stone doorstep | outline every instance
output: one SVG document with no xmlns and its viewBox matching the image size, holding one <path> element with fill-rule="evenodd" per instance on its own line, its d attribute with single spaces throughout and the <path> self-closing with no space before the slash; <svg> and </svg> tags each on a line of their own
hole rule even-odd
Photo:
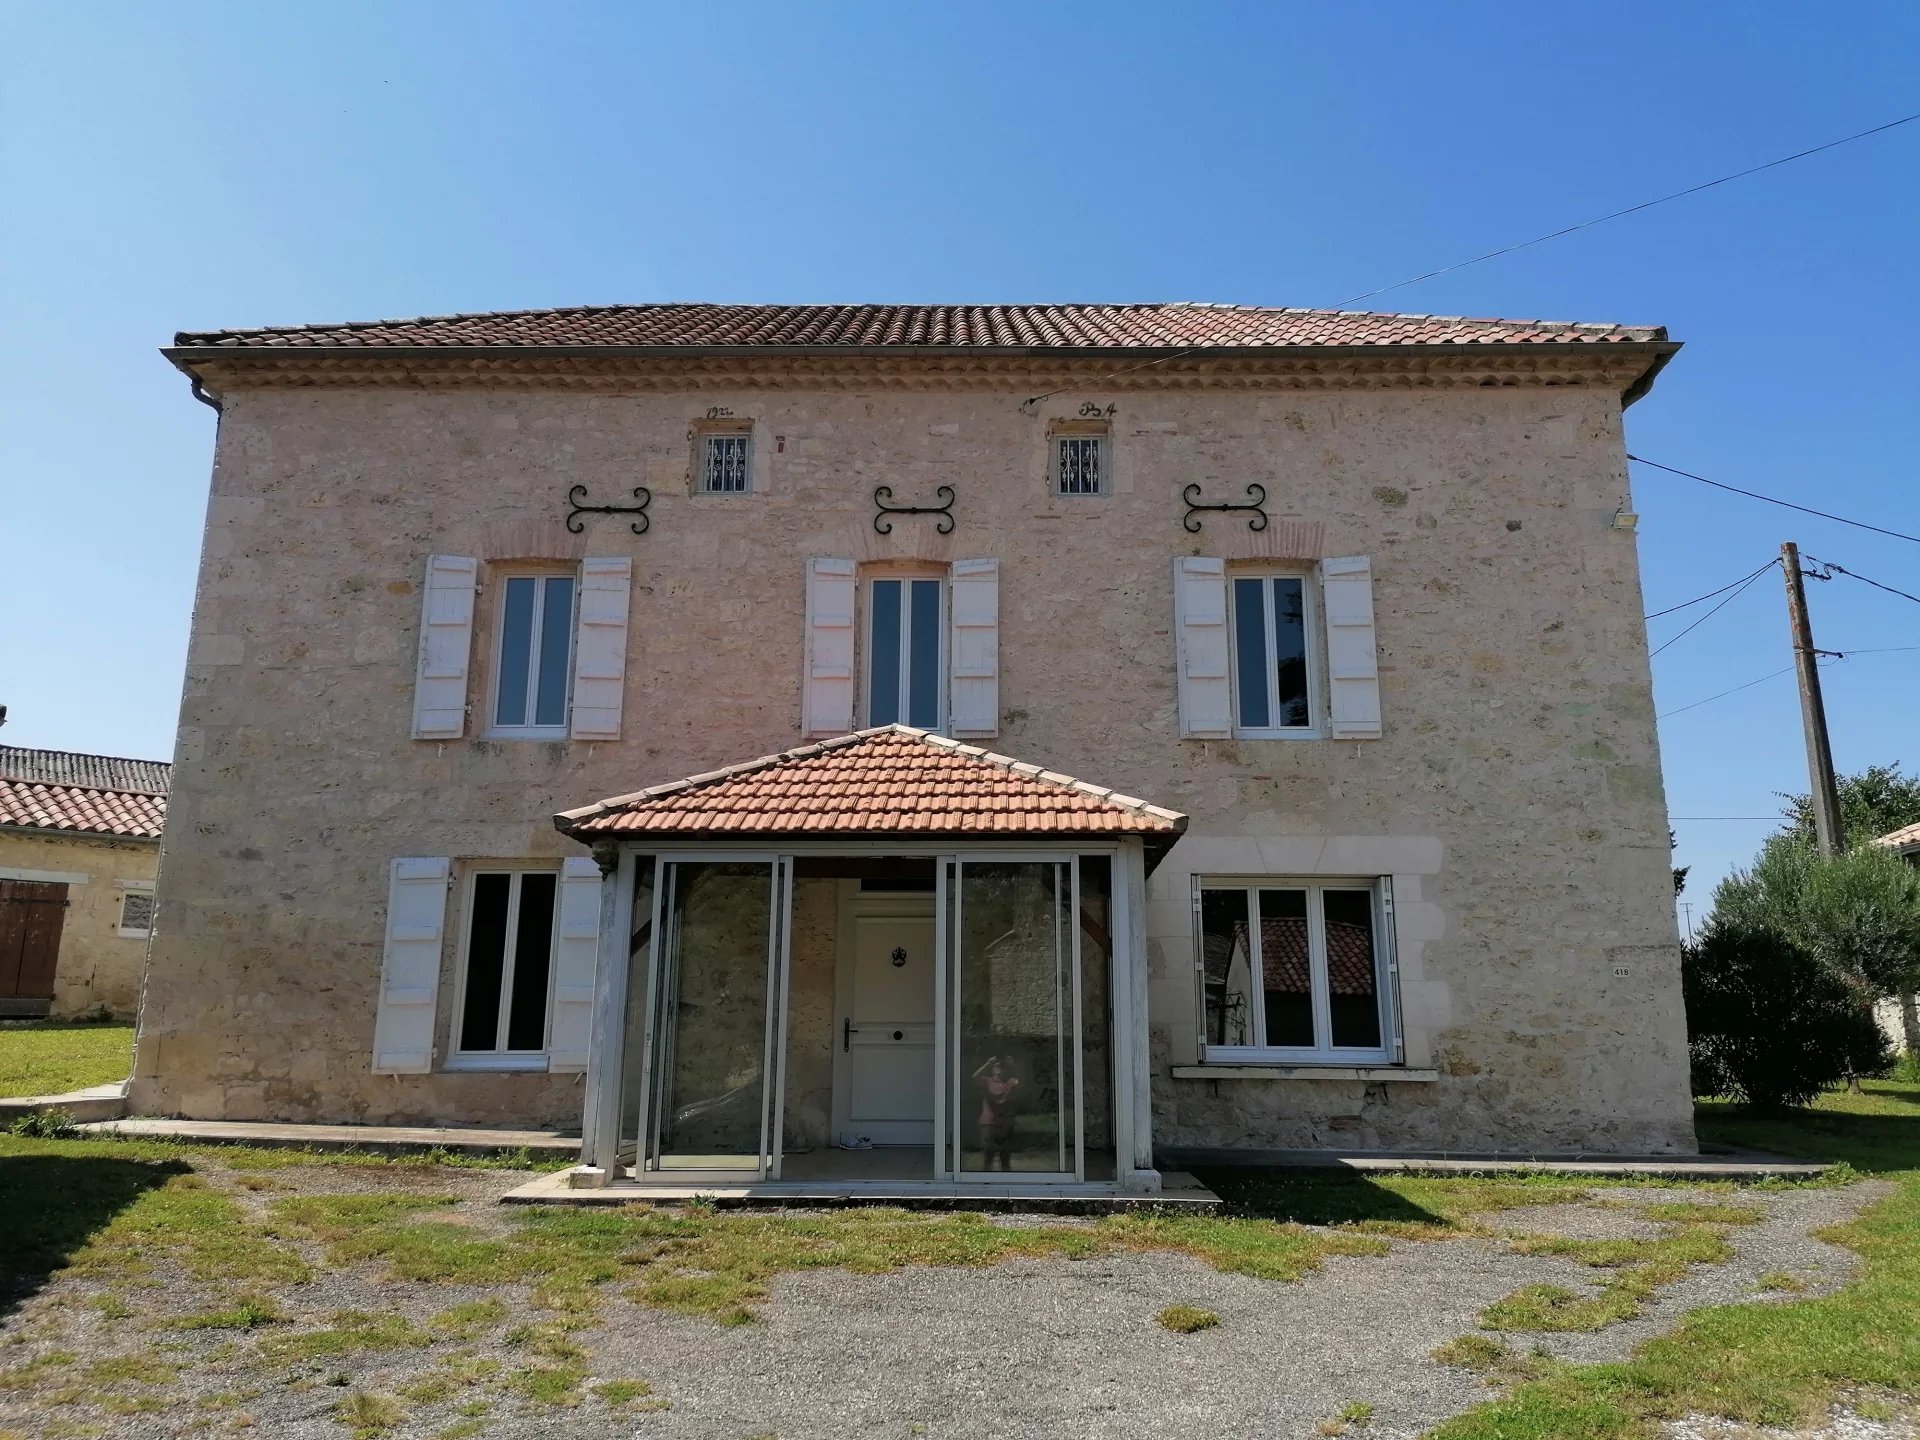
<svg viewBox="0 0 1920 1440">
<path fill-rule="evenodd" d="M 1756 1152 L 1690 1155 L 1619 1155 L 1568 1153 L 1414 1152 L 1164 1147 L 1156 1150 L 1157 1156 L 1181 1165 L 1226 1168 L 1248 1167 L 1334 1170 L 1378 1174 L 1482 1175 L 1536 1173 L 1622 1178 L 1662 1178 L 1687 1181 L 1754 1181 L 1772 1178 L 1809 1179 L 1831 1170 L 1828 1164 L 1802 1161 Z"/>
<path fill-rule="evenodd" d="M 824 1209 L 875 1206 L 913 1210 L 1093 1215 L 1129 1212 L 1164 1213 L 1205 1213 L 1219 1208 L 1222 1200 L 1191 1175 L 1175 1171 L 1163 1172 L 1161 1192 L 1129 1193 L 1089 1184 L 988 1187 L 977 1183 L 860 1181 L 836 1187 L 821 1181 L 769 1182 L 726 1185 L 710 1181 L 684 1184 L 631 1182 L 595 1188 L 573 1188 L 568 1171 L 540 1175 L 500 1197 L 504 1204 L 613 1206 L 640 1203 L 680 1203 L 700 1197 L 723 1209 L 786 1208 Z"/>
<path fill-rule="evenodd" d="M 538 1156 L 570 1159 L 578 1157 L 581 1139 L 555 1131 L 472 1128 L 302 1124 L 270 1122 L 211 1121 L 140 1117 L 83 1124 L 75 1128 L 92 1134 L 136 1138 L 163 1138 L 200 1143 L 243 1145 L 264 1148 L 303 1148 L 327 1151 L 357 1150 L 388 1154 L 407 1154 L 439 1149 L 475 1156 L 510 1154 L 524 1149 Z"/>
<path fill-rule="evenodd" d="M 60 1094 L 0 1099 L 0 1128 L 23 1116 L 57 1110 L 65 1111 L 77 1122 L 111 1122 L 125 1115 L 127 1106 L 124 1091 L 125 1081 Z"/>
</svg>

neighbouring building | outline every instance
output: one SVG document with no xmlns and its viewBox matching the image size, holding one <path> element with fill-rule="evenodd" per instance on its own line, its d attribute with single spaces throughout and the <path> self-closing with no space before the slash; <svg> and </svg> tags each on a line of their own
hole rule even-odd
<svg viewBox="0 0 1920 1440">
<path fill-rule="evenodd" d="M 1881 1001 L 1876 1008 L 1876 1015 L 1883 1029 L 1899 1051 L 1920 1056 L 1920 1000 L 1910 993 L 1896 998 Z M 1877 838 L 1875 843 L 1890 849 L 1912 866 L 1920 869 L 1920 823 L 1904 827 Z"/>
<path fill-rule="evenodd" d="M 167 803 L 170 767 L 168 763 L 0 745 L 0 1018 L 62 1018 L 106 1012 L 130 1017 L 138 1004 L 143 965 L 154 918 L 156 866 Z"/>
<path fill-rule="evenodd" d="M 1020 1181 L 1152 1189 L 1161 1157 L 1221 1148 L 1690 1153 L 1694 1148 L 1667 839 L 1621 417 L 1678 347 L 1658 328 L 1190 305 L 905 306 L 648 305 L 180 335 L 167 355 L 221 414 L 176 761 L 179 783 L 131 1097 L 136 1113 L 243 1119 L 584 1126 L 586 1184 L 713 1176 L 784 1183 Z"/>
</svg>

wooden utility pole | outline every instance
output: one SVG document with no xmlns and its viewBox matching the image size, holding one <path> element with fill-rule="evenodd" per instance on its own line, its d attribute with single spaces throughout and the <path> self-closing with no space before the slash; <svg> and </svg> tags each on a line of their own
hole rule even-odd
<svg viewBox="0 0 1920 1440">
<path fill-rule="evenodd" d="M 1809 767 L 1811 798 L 1817 843 L 1822 855 L 1838 855 L 1845 841 L 1817 663 L 1803 585 L 1803 575 L 1797 543 L 1785 542 L 1781 551 Z"/>
</svg>

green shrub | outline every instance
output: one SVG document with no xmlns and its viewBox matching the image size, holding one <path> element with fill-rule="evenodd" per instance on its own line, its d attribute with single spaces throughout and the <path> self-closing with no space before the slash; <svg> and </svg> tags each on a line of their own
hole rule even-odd
<svg viewBox="0 0 1920 1440">
<path fill-rule="evenodd" d="M 10 1128 L 12 1134 L 23 1137 L 51 1139 L 67 1137 L 74 1133 L 75 1122 L 72 1113 L 62 1108 L 52 1108 L 22 1115 L 14 1120 Z"/>
<path fill-rule="evenodd" d="M 1682 972 L 1695 1094 L 1734 1098 L 1763 1109 L 1804 1104 L 1833 1083 L 1852 1077 L 1885 1073 L 1892 1063 L 1890 1048 L 1873 1015 L 1870 997 L 1777 929 L 1727 920 L 1717 912 L 1695 944 L 1684 950 Z"/>
</svg>

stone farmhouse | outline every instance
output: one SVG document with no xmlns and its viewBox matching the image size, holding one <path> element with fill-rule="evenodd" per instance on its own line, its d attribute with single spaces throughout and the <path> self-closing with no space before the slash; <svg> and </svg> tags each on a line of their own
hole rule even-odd
<svg viewBox="0 0 1920 1440">
<path fill-rule="evenodd" d="M 668 303 L 180 335 L 166 354 L 220 416 L 148 990 L 130 1098 L 135 1112 L 206 1118 L 582 1127 L 581 1185 L 1034 1185 L 1151 1192 L 1165 1161 L 1221 1148 L 1683 1153 L 1694 1150 L 1666 832 L 1622 422 L 1677 347 L 1660 328 L 1194 305 L 747 306 Z"/>
<path fill-rule="evenodd" d="M 155 876 L 167 802 L 170 766 L 161 762 L 0 745 L 0 1018 L 68 1018 L 105 1013 L 132 1016 L 137 1006 L 142 970 L 154 916 Z"/>
</svg>

